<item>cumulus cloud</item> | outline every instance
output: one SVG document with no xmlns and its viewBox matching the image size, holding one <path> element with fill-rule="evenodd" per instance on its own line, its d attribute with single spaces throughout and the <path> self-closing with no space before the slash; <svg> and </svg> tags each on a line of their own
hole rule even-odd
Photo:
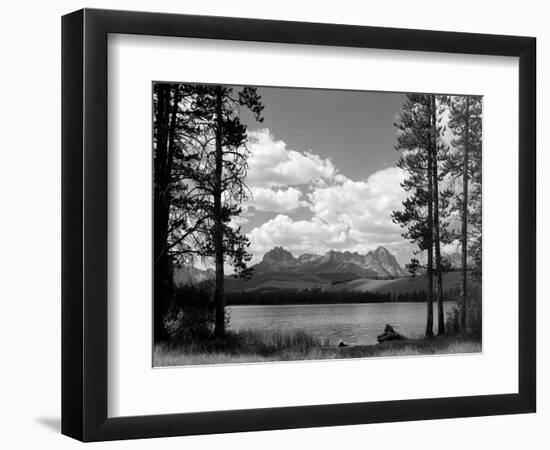
<svg viewBox="0 0 550 450">
<path fill-rule="evenodd" d="M 320 156 L 311 151 L 298 151 L 288 147 L 284 141 L 276 139 L 267 128 L 248 132 L 249 139 L 248 146 L 250 152 L 247 182 L 252 194 L 251 199 L 245 203 L 245 212 L 235 221 L 234 226 L 247 224 L 255 263 L 274 246 L 283 246 L 296 255 L 307 253 L 323 254 L 332 249 L 355 251 L 365 253 L 381 245 L 393 252 L 402 264 L 411 256 L 412 245 L 401 237 L 402 229 L 391 221 L 391 212 L 401 208 L 406 195 L 400 185 L 404 178 L 402 170 L 395 167 L 387 168 L 374 173 L 362 180 L 353 180 L 339 173 L 331 160 Z M 258 225 L 253 216 L 259 212 L 276 214 L 263 223 Z M 310 217 L 305 220 L 303 207 L 309 209 Z M 300 209 L 299 216 L 294 215 Z"/>
<path fill-rule="evenodd" d="M 324 159 L 310 151 L 302 152 L 288 148 L 285 142 L 281 140 L 276 140 L 268 129 L 248 131 L 250 156 L 248 161 L 249 165 L 248 182 L 250 186 L 268 188 L 307 184 L 317 179 L 327 179 L 332 177 L 336 174 L 336 170 L 330 159 Z"/>
<path fill-rule="evenodd" d="M 253 229 L 248 236 L 256 254 L 260 257 L 266 252 L 275 246 L 283 246 L 292 252 L 297 256 L 304 253 L 322 254 L 339 245 L 345 243 L 347 236 L 347 226 L 343 223 L 328 223 L 314 217 L 310 220 L 294 220 L 286 215 L 277 215 L 276 217 Z"/>
<path fill-rule="evenodd" d="M 311 220 L 294 220 L 286 215 L 279 215 L 273 219 L 253 229 L 249 234 L 254 249 L 260 256 L 276 245 L 281 245 L 296 254 L 307 253 L 321 254 L 333 249 L 356 251 L 364 253 L 381 245 L 400 255 L 410 254 L 410 244 L 401 237 L 402 229 L 391 221 L 392 210 L 401 209 L 405 194 L 400 185 L 404 175 L 399 168 L 388 168 L 374 173 L 364 181 L 354 181 L 340 174 L 335 175 L 332 179 L 325 179 L 310 183 L 307 199 L 312 215 Z"/>
<path fill-rule="evenodd" d="M 357 242 L 372 241 L 375 236 L 380 241 L 390 242 L 400 239 L 400 227 L 392 222 L 391 217 L 392 211 L 400 208 L 406 195 L 400 185 L 404 175 L 399 168 L 388 168 L 374 173 L 365 181 L 356 181 L 343 177 L 339 182 L 329 186 L 318 186 L 308 195 L 314 215 L 322 220 L 331 221 L 337 220 L 348 224 L 350 228 L 349 237 Z"/>
<path fill-rule="evenodd" d="M 248 202 L 250 206 L 254 206 L 256 210 L 260 211 L 280 213 L 285 213 L 293 211 L 299 208 L 308 206 L 307 202 L 303 200 L 303 195 L 301 191 L 292 187 L 285 189 L 275 189 L 259 187 L 251 187 L 252 199 Z"/>
</svg>

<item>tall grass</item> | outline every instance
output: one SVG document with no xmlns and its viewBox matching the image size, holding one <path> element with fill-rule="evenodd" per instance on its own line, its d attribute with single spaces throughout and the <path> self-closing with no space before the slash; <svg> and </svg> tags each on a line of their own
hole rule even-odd
<svg viewBox="0 0 550 450">
<path fill-rule="evenodd" d="M 224 338 L 214 338 L 204 341 L 197 341 L 183 345 L 159 344 L 155 346 L 153 359 L 155 366 L 193 364 L 206 364 L 230 362 L 249 362 L 266 360 L 303 359 L 315 349 L 319 349 L 323 346 L 321 342 L 302 330 L 282 331 L 243 330 L 229 331 Z"/>
<path fill-rule="evenodd" d="M 271 331 L 243 330 L 233 334 L 233 342 L 236 346 L 230 350 L 237 350 L 241 353 L 258 353 L 267 355 L 292 350 L 290 351 L 307 353 L 312 349 L 321 346 L 321 342 L 302 330 L 284 331 Z"/>
<path fill-rule="evenodd" d="M 481 343 L 477 340 L 456 336 L 396 341 L 375 345 L 352 346 L 348 347 L 326 346 L 300 329 L 292 332 L 244 330 L 237 332 L 231 332 L 222 340 L 218 339 L 207 344 L 184 346 L 155 345 L 152 361 L 155 367 L 170 366 L 263 362 L 354 358 L 440 354 L 473 353 L 481 351 Z"/>
</svg>

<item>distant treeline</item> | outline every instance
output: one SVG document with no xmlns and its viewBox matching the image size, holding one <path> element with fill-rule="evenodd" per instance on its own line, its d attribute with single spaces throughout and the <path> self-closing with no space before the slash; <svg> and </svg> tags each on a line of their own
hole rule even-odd
<svg viewBox="0 0 550 450">
<path fill-rule="evenodd" d="M 402 293 L 385 293 L 350 291 L 341 291 L 335 292 L 316 290 L 302 290 L 298 291 L 288 290 L 275 290 L 271 291 L 241 292 L 232 292 L 226 293 L 226 305 L 275 305 L 298 304 L 327 304 L 360 303 L 378 303 L 401 302 L 426 302 L 427 296 L 426 291 L 414 291 Z M 456 297 L 456 293 L 450 291 L 446 296 L 446 300 L 454 300 Z"/>
</svg>

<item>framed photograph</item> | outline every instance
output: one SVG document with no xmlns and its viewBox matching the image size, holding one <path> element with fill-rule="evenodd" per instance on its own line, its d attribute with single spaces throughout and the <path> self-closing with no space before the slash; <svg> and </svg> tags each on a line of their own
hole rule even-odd
<svg viewBox="0 0 550 450">
<path fill-rule="evenodd" d="M 535 226 L 536 38 L 231 18 L 83 9 L 62 18 L 62 244 L 62 433 L 83 441 L 93 441 L 536 412 L 536 231 Z"/>
</svg>

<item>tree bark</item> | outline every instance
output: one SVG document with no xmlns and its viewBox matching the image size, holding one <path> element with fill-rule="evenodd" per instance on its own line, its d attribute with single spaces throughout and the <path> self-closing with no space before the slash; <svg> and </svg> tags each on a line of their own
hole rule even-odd
<svg viewBox="0 0 550 450">
<path fill-rule="evenodd" d="M 466 100 L 465 122 L 464 133 L 462 178 L 463 186 L 462 211 L 462 223 L 461 236 L 462 240 L 461 244 L 462 248 L 461 262 L 462 266 L 462 304 L 460 320 L 461 331 L 466 332 L 467 320 L 467 249 L 468 241 L 467 237 L 468 213 L 468 192 L 469 150 L 470 138 L 469 134 L 470 128 L 470 116 L 469 105 L 470 99 L 467 95 Z"/>
<path fill-rule="evenodd" d="M 213 193 L 214 207 L 214 220 L 213 233 L 215 264 L 215 283 L 214 294 L 215 316 L 215 327 L 214 332 L 216 336 L 221 337 L 225 335 L 225 312 L 224 289 L 224 259 L 223 236 L 222 185 L 223 153 L 222 142 L 223 136 L 222 97 L 221 86 L 216 89 L 216 123 L 215 176 Z"/>
<path fill-rule="evenodd" d="M 427 147 L 427 156 L 428 162 L 427 166 L 428 194 L 428 201 L 427 236 L 426 240 L 427 248 L 427 271 L 428 281 L 427 304 L 427 308 L 426 337 L 433 337 L 433 224 L 433 184 L 432 180 L 433 172 L 433 157 L 431 143 Z"/>
<path fill-rule="evenodd" d="M 445 335 L 445 329 L 443 303 L 443 289 L 441 263 L 440 238 L 439 207 L 438 172 L 437 149 L 437 130 L 436 101 L 435 96 L 432 96 L 431 105 L 433 138 L 432 139 L 432 150 L 433 154 L 432 163 L 433 187 L 434 221 L 434 236 L 435 252 L 436 272 L 438 319 L 438 335 Z"/>
</svg>

